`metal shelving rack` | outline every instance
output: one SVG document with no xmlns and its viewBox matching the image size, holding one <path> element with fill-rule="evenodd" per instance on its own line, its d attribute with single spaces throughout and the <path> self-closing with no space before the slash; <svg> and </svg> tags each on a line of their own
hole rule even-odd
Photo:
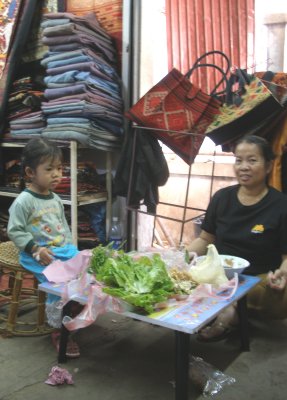
<svg viewBox="0 0 287 400">
<path fill-rule="evenodd" d="M 58 142 L 61 147 L 70 149 L 71 186 L 71 192 L 70 199 L 62 199 L 63 204 L 71 206 L 71 229 L 73 242 L 76 246 L 78 243 L 78 207 L 84 205 L 102 202 L 106 202 L 107 205 L 106 210 L 106 232 L 109 231 L 112 209 L 112 181 L 111 170 L 112 166 L 111 153 L 106 151 L 106 192 L 81 196 L 82 195 L 78 195 L 77 182 L 77 159 L 78 149 L 83 147 L 78 145 L 77 141 L 71 141 L 67 142 Z M 22 142 L 1 142 L 0 147 L 4 148 L 19 148 L 24 147 L 26 143 Z M 1 189 L 0 192 L 0 196 L 15 198 L 17 197 L 19 193 Z"/>
</svg>

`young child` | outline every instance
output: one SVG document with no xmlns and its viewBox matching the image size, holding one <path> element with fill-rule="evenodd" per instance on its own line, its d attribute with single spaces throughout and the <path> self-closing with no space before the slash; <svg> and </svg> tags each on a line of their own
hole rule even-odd
<svg viewBox="0 0 287 400">
<path fill-rule="evenodd" d="M 77 247 L 73 245 L 71 233 L 65 217 L 63 204 L 59 196 L 52 192 L 60 182 L 62 177 L 62 150 L 53 143 L 43 138 L 32 138 L 26 145 L 22 154 L 22 168 L 21 185 L 23 190 L 14 201 L 9 210 L 9 219 L 7 232 L 9 237 L 20 250 L 20 264 L 35 275 L 39 282 L 43 282 L 47 280 L 42 271 L 55 259 L 66 261 L 78 253 Z M 47 295 L 46 312 L 49 325 L 55 328 L 61 328 L 61 316 L 60 297 L 53 295 Z M 74 357 L 79 356 L 79 350 L 77 345 L 72 339 L 68 345 L 67 356 Z M 52 336 L 53 344 L 57 346 L 60 332 L 55 332 Z M 28 184 L 25 189 L 25 180 Z"/>
</svg>

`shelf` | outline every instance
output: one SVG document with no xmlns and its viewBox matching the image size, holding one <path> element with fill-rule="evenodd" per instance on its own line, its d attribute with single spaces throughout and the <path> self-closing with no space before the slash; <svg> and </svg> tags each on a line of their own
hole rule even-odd
<svg viewBox="0 0 287 400">
<path fill-rule="evenodd" d="M 19 141 L 13 139 L 13 141 L 5 141 L 5 140 L 0 143 L 0 147 L 13 148 L 25 147 L 29 139 L 26 140 L 26 141 L 22 139 L 18 139 Z M 60 147 L 70 147 L 72 142 L 74 141 L 70 140 L 54 140 L 54 139 L 50 141 L 52 141 L 55 143 L 59 144 Z M 78 147 L 83 148 L 85 148 L 86 147 L 79 144 L 78 143 Z"/>
<path fill-rule="evenodd" d="M 85 195 L 78 195 L 77 198 L 77 204 L 78 206 L 97 203 L 103 202 L 108 200 L 108 196 L 107 192 L 104 193 L 100 193 Z M 61 197 L 63 204 L 70 205 L 72 204 L 72 200 L 70 199 L 63 198 L 60 194 L 59 196 Z"/>
<path fill-rule="evenodd" d="M 1 187 L 0 189 L 0 195 L 6 197 L 11 197 L 16 198 L 19 194 L 21 192 L 10 192 L 6 190 L 5 191 L 1 190 Z"/>
<path fill-rule="evenodd" d="M 98 203 L 107 201 L 108 197 L 108 196 L 107 192 L 103 192 L 101 193 L 77 195 L 77 204 L 78 206 L 90 204 L 94 203 Z M 15 198 L 21 193 L 18 191 L 11 191 L 7 190 L 7 188 L 4 189 L 0 187 L 0 195 L 6 197 L 10 197 Z M 55 192 L 62 200 L 63 204 L 67 205 L 71 205 L 72 204 L 72 200 L 66 196 L 62 196 L 62 195 Z"/>
</svg>

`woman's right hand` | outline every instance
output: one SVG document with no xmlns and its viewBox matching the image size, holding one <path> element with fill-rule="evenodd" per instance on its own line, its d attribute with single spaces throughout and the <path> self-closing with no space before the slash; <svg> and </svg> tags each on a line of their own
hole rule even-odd
<svg viewBox="0 0 287 400">
<path fill-rule="evenodd" d="M 194 264 L 196 260 L 197 256 L 197 253 L 192 251 L 190 252 L 187 251 L 186 254 L 186 260 L 188 264 Z"/>
</svg>

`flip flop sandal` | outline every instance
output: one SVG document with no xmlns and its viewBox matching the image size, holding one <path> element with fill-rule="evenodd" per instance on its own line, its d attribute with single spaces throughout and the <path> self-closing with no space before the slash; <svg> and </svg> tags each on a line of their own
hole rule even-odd
<svg viewBox="0 0 287 400">
<path fill-rule="evenodd" d="M 70 338 L 68 340 L 66 352 L 66 356 L 69 358 L 76 358 L 80 357 L 80 352 L 78 344 Z M 51 334 L 52 340 L 52 342 L 57 352 L 59 352 L 60 333 L 59 332 L 55 332 Z"/>
<path fill-rule="evenodd" d="M 75 341 L 71 339 L 69 339 L 67 345 L 66 356 L 69 358 L 76 358 L 80 357 L 80 352 L 78 344 Z"/>
<path fill-rule="evenodd" d="M 200 331 L 198 335 L 197 340 L 201 342 L 216 342 L 227 338 L 230 334 L 232 332 L 237 329 L 237 325 L 225 325 L 224 323 L 220 322 L 216 322 L 213 324 L 208 326 L 201 331 Z M 206 332 L 206 336 L 205 334 L 204 332 Z"/>
</svg>

